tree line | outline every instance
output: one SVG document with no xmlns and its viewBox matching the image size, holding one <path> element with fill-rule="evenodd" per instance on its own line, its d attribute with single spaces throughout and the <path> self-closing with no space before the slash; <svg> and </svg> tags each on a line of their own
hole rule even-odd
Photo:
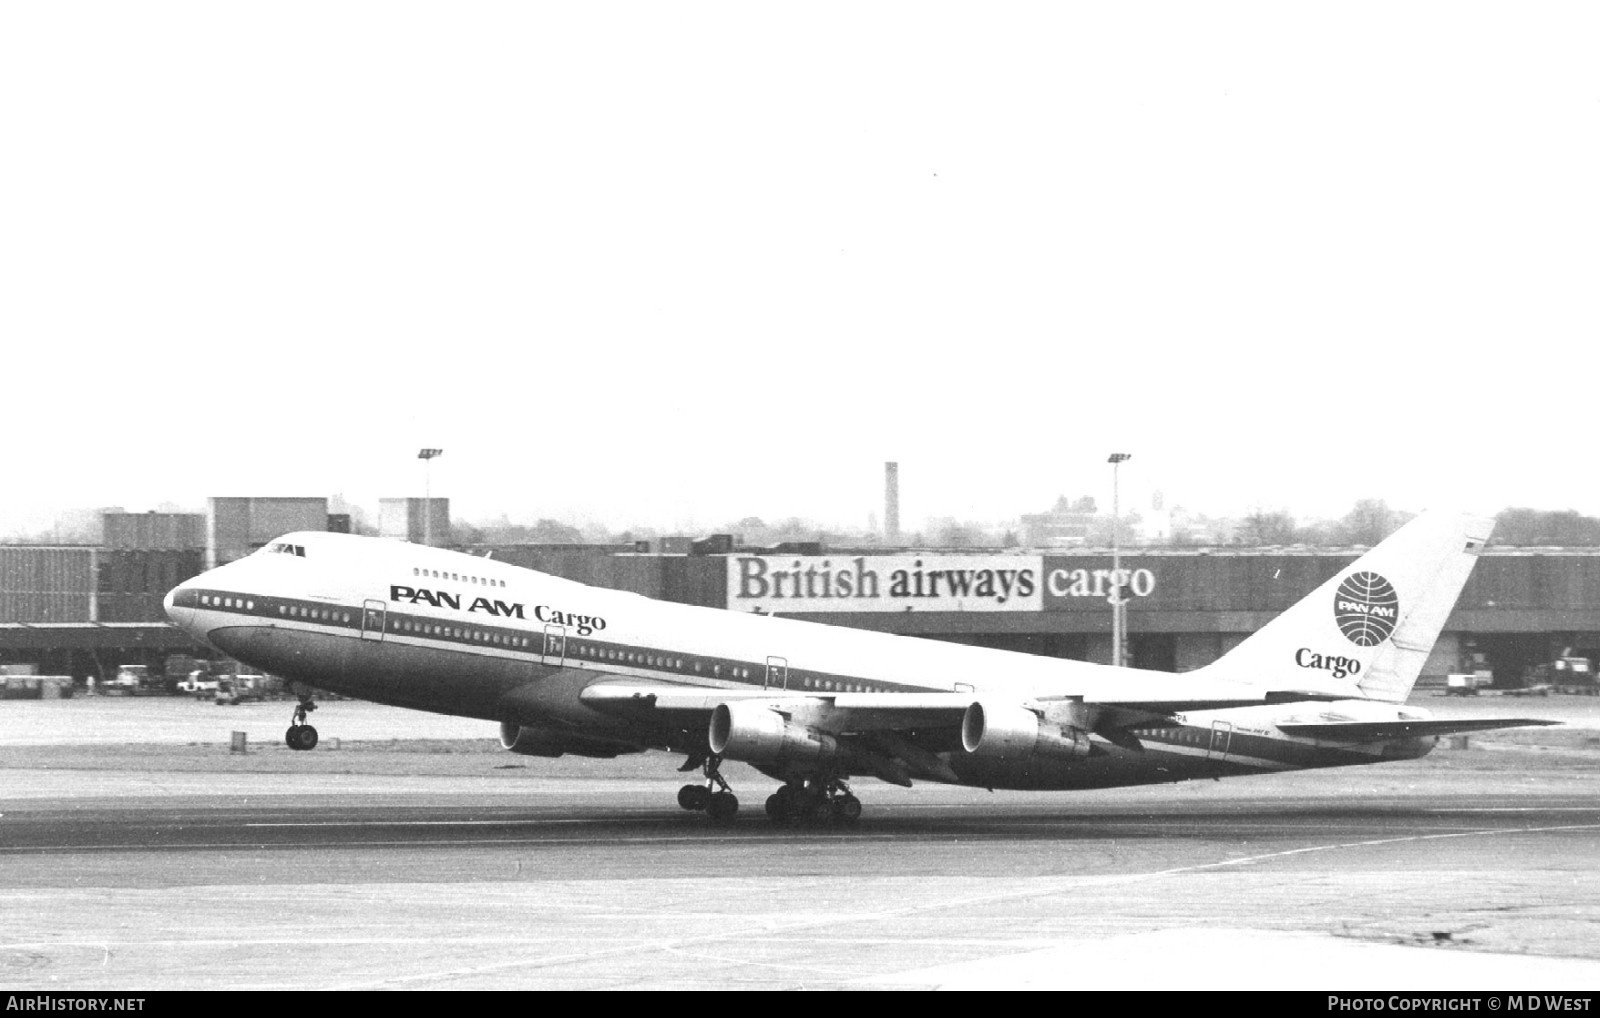
<svg viewBox="0 0 1600 1018">
<path fill-rule="evenodd" d="M 1258 511 L 1244 518 L 1236 529 L 1233 543 L 1246 546 L 1302 545 L 1375 545 L 1414 516 L 1391 508 L 1382 500 L 1359 500 L 1349 512 L 1337 519 L 1301 523 L 1286 511 Z M 1512 547 L 1600 547 L 1600 517 L 1586 516 L 1574 510 L 1551 511 L 1517 507 L 1504 509 L 1495 516 L 1495 525 L 1490 545 Z"/>
<path fill-rule="evenodd" d="M 1394 509 L 1381 499 L 1361 499 L 1339 518 L 1302 520 L 1285 510 L 1259 510 L 1229 521 L 1209 517 L 1206 538 L 1177 528 L 1166 540 L 1148 542 L 1138 537 L 1139 512 L 1124 512 L 1120 539 L 1127 545 L 1183 547 L 1216 544 L 1250 547 L 1294 546 L 1339 547 L 1376 545 L 1415 515 Z M 656 540 L 665 533 L 646 525 L 617 531 L 591 524 L 580 526 L 543 517 L 532 523 L 513 522 L 503 513 L 498 519 L 474 523 L 454 520 L 446 543 L 473 545 L 514 544 L 631 544 L 637 540 Z M 1517 507 L 1498 512 L 1491 545 L 1509 547 L 1600 547 L 1600 517 L 1586 516 L 1574 510 L 1545 510 Z M 796 517 L 773 522 L 747 516 L 707 532 L 735 534 L 743 546 L 771 546 L 786 542 L 817 542 L 825 545 L 865 547 L 887 543 L 882 535 L 873 531 L 830 528 Z M 1018 548 L 1022 543 L 1018 526 L 938 518 L 902 534 L 896 546 L 958 550 Z M 98 510 L 64 514 L 52 528 L 0 537 L 0 542 L 21 544 L 94 543 L 100 539 Z M 1062 499 L 1056 509 L 1091 516 L 1086 543 L 1090 548 L 1110 546 L 1111 516 L 1097 512 L 1093 498 Z M 329 508 L 349 514 L 354 533 L 376 534 L 379 530 L 361 510 L 341 502 Z M 165 505 L 160 511 L 180 511 Z"/>
</svg>

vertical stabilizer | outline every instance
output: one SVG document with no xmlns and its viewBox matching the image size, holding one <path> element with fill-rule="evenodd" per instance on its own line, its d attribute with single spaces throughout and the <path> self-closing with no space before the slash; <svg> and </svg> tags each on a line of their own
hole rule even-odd
<svg viewBox="0 0 1600 1018">
<path fill-rule="evenodd" d="M 1313 690 L 1398 703 L 1407 699 L 1493 527 L 1493 520 L 1455 513 L 1428 512 L 1418 516 L 1203 671 L 1215 675 L 1284 690 Z"/>
</svg>

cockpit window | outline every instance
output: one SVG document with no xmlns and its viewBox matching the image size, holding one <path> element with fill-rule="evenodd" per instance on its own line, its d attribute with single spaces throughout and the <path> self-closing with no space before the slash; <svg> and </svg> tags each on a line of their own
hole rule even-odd
<svg viewBox="0 0 1600 1018">
<path fill-rule="evenodd" d="M 299 557 L 305 557 L 305 551 L 304 546 L 285 542 L 273 542 L 264 549 L 267 553 L 287 554 Z"/>
</svg>

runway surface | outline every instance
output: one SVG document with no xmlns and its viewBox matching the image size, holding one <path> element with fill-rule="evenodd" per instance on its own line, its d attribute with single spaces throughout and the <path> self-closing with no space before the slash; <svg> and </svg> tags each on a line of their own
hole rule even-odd
<svg viewBox="0 0 1600 1018">
<path fill-rule="evenodd" d="M 1557 737 L 1514 732 L 1404 764 L 1090 793 L 1029 794 L 856 782 L 867 812 L 856 827 L 774 829 L 758 810 L 771 783 L 744 767 L 729 773 L 747 808 L 726 828 L 675 807 L 676 759 L 658 755 L 614 761 L 545 761 L 502 754 L 485 740 L 388 744 L 350 739 L 342 749 L 301 755 L 267 743 L 241 758 L 220 745 L 12 744 L 0 754 L 0 977 L 7 989 L 358 988 L 966 988 L 1591 989 L 1600 983 L 1600 750 L 1582 729 Z M 0 728 L 13 735 L 20 713 L 0 713 Z"/>
</svg>

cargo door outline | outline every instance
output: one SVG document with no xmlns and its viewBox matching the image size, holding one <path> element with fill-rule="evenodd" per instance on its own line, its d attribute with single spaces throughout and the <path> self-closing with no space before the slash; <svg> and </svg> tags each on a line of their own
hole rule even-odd
<svg viewBox="0 0 1600 1018">
<path fill-rule="evenodd" d="M 768 656 L 767 661 L 763 689 L 773 689 L 786 690 L 788 678 L 788 666 L 786 658 L 775 656 Z"/>
<path fill-rule="evenodd" d="M 387 601 L 367 599 L 363 604 L 360 639 L 383 642 L 386 625 L 386 613 Z"/>
<path fill-rule="evenodd" d="M 1231 747 L 1231 740 L 1234 730 L 1231 723 L 1222 721 L 1214 721 L 1210 731 L 1206 760 L 1225 761 Z"/>
<path fill-rule="evenodd" d="M 564 666 L 566 627 L 555 625 L 545 625 L 541 657 L 542 664 L 553 667 L 560 667 Z"/>
</svg>

